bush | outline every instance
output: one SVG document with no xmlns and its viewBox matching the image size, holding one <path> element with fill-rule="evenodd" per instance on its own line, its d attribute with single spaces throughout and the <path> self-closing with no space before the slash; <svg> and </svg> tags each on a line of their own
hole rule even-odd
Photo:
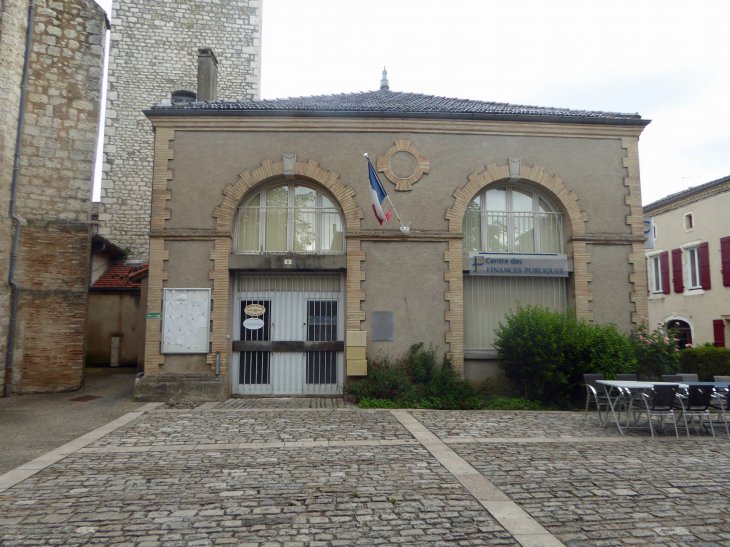
<svg viewBox="0 0 730 547">
<path fill-rule="evenodd" d="M 496 338 L 494 346 L 499 352 L 502 366 L 506 376 L 516 384 L 528 401 L 538 401 L 549 407 L 568 407 L 582 398 L 583 373 L 602 373 L 608 378 L 614 378 L 615 374 L 633 372 L 636 366 L 636 360 L 631 341 L 614 325 L 591 324 L 575 318 L 572 314 L 555 312 L 541 306 L 518 306 L 516 310 L 507 314 L 504 322 L 495 330 Z"/>
<path fill-rule="evenodd" d="M 479 409 L 480 401 L 470 386 L 454 372 L 448 360 L 439 366 L 436 362 L 435 349 L 424 350 L 421 343 L 413 345 L 406 357 L 395 360 L 386 355 L 369 363 L 367 378 L 351 382 L 346 386 L 345 391 L 357 397 L 364 408 L 399 408 L 458 409 Z"/>
<path fill-rule="evenodd" d="M 660 329 L 649 332 L 645 317 L 641 324 L 631 334 L 630 339 L 633 346 L 637 361 L 637 367 L 636 372 L 641 380 L 659 380 L 663 374 L 672 374 L 677 371 L 678 355 L 679 350 L 675 333 L 667 333 Z"/>
<path fill-rule="evenodd" d="M 679 352 L 679 370 L 684 373 L 697 373 L 700 381 L 714 381 L 714 376 L 730 376 L 730 349 L 719 347 L 700 347 L 698 348 L 688 348 Z"/>
</svg>

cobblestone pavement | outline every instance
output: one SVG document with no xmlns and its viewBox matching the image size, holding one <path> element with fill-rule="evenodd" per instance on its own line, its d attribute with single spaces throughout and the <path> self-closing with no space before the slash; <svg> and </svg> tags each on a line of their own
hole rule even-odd
<svg viewBox="0 0 730 547">
<path fill-rule="evenodd" d="M 214 409 L 217 405 L 205 405 L 193 410 L 154 409 L 76 448 L 61 459 L 37 460 L 26 468 L 39 470 L 15 485 L 0 475 L 0 546 L 220 547 L 327 547 L 357 545 L 445 546 L 500 545 L 590 547 L 630 546 L 662 547 L 730 547 L 730 442 L 725 437 L 677 440 L 670 436 L 654 442 L 643 433 L 620 437 L 614 428 L 598 429 L 595 414 L 585 422 L 579 413 L 322 410 Z"/>
<path fill-rule="evenodd" d="M 156 445 L 255 443 L 264 443 L 314 441 L 351 441 L 413 439 L 389 411 L 333 412 L 322 411 L 312 412 L 273 411 L 253 413 L 247 412 L 187 411 L 163 410 L 149 413 L 129 426 L 106 436 L 92 445 L 91 448 L 114 446 L 138 447 Z"/>
<path fill-rule="evenodd" d="M 356 406 L 345 402 L 343 398 L 339 397 L 297 397 L 289 398 L 267 397 L 262 398 L 252 397 L 244 397 L 242 398 L 233 398 L 214 406 L 213 408 L 226 410 L 237 409 L 275 409 L 279 410 L 284 409 L 318 409 L 341 410 L 349 409 L 353 410 L 357 408 Z"/>
</svg>

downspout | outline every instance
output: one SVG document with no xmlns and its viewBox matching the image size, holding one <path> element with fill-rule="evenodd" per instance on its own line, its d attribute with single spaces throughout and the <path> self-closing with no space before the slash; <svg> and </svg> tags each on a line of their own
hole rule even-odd
<svg viewBox="0 0 730 547">
<path fill-rule="evenodd" d="M 7 355 L 5 371 L 5 379 L 3 391 L 3 396 L 8 396 L 8 387 L 12 378 L 15 336 L 19 301 L 19 287 L 15 279 L 15 271 L 18 253 L 20 233 L 20 220 L 16 212 L 17 192 L 21 153 L 28 77 L 34 26 L 34 16 L 36 0 L 30 0 L 29 7 L 25 54 L 22 78 L 17 132 L 11 190 L 10 209 L 10 217 L 15 223 L 15 227 L 10 256 L 8 282 L 11 287 L 12 293 L 11 313 L 9 321 L 9 330 L 7 344 Z"/>
</svg>

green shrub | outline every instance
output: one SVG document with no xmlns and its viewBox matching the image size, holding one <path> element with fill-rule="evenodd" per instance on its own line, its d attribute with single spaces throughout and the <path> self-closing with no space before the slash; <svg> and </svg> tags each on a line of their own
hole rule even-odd
<svg viewBox="0 0 730 547">
<path fill-rule="evenodd" d="M 517 385 L 526 400 L 539 402 L 550 407 L 568 407 L 582 398 L 583 373 L 602 373 L 608 378 L 613 378 L 618 373 L 634 372 L 636 360 L 633 348 L 627 337 L 614 325 L 591 324 L 577 318 L 571 313 L 555 312 L 541 306 L 518 306 L 516 310 L 507 314 L 505 321 L 495 330 L 496 338 L 494 346 L 499 352 L 502 366 L 506 376 Z"/>
<path fill-rule="evenodd" d="M 697 348 L 688 348 L 679 352 L 679 370 L 683 373 L 697 373 L 700 381 L 714 381 L 714 376 L 730 376 L 730 349 L 719 347 L 699 347 Z"/>
<path fill-rule="evenodd" d="M 637 367 L 636 372 L 641 380 L 659 380 L 663 374 L 672 374 L 677 371 L 678 355 L 679 351 L 676 337 L 673 332 L 667 333 L 661 329 L 650 332 L 647 326 L 647 321 L 645 317 L 641 324 L 631 333 L 630 340 L 633 346 L 637 361 Z"/>
<path fill-rule="evenodd" d="M 357 397 L 362 408 L 418 408 L 441 409 L 472 409 L 479 408 L 480 402 L 474 391 L 453 369 L 448 361 L 439 366 L 436 361 L 435 351 L 431 348 L 424 350 L 421 343 L 413 345 L 405 357 L 397 359 L 384 355 L 369 363 L 367 378 L 347 384 L 345 391 Z"/>
</svg>

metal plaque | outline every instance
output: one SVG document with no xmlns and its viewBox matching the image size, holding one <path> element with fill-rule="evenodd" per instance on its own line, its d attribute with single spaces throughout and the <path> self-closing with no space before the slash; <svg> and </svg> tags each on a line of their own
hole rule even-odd
<svg viewBox="0 0 730 547">
<path fill-rule="evenodd" d="M 263 327 L 265 323 L 262 319 L 256 318 L 249 318 L 243 321 L 243 325 L 246 329 L 251 330 L 257 330 Z"/>
<path fill-rule="evenodd" d="M 569 262 L 566 254 L 521 254 L 499 253 L 469 253 L 469 275 L 520 277 L 569 277 Z"/>
<path fill-rule="evenodd" d="M 250 304 L 244 308 L 244 314 L 252 316 L 258 316 L 262 315 L 266 312 L 266 308 L 264 306 L 257 304 Z"/>
<path fill-rule="evenodd" d="M 395 338 L 393 336 L 394 328 L 394 317 L 392 311 L 374 311 L 372 314 L 372 341 L 391 341 Z"/>
</svg>

